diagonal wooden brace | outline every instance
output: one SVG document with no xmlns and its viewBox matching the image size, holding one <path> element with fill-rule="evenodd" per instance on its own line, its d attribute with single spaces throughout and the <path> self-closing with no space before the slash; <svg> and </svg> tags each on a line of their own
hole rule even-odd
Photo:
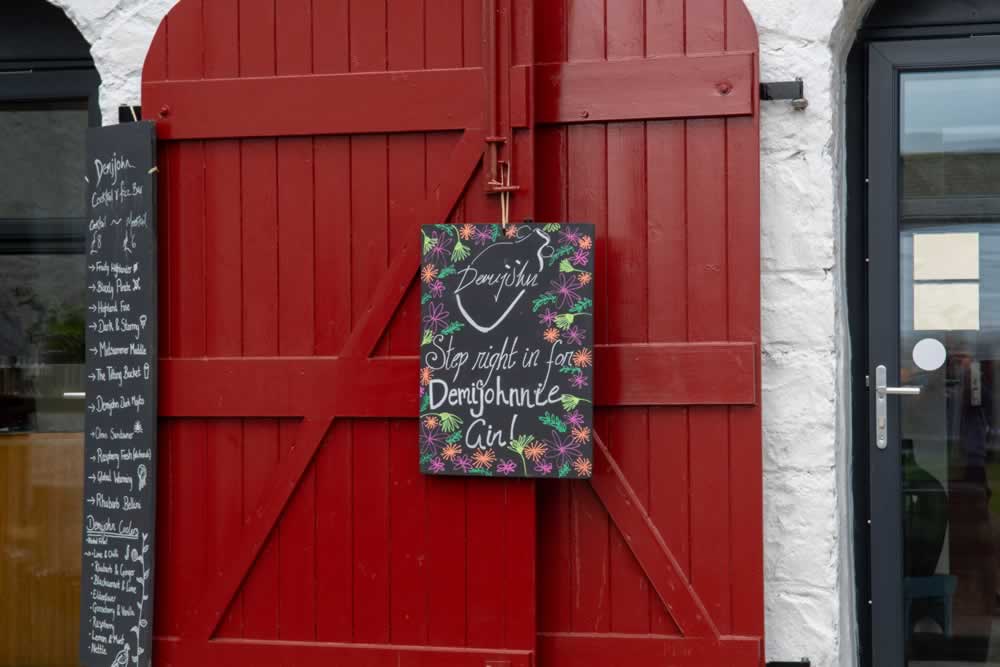
<svg viewBox="0 0 1000 667">
<path fill-rule="evenodd" d="M 647 577 L 684 637 L 720 637 L 719 631 L 712 621 L 698 595 L 685 576 L 681 568 L 633 489 L 600 437 L 594 433 L 594 455 L 595 463 L 592 486 L 625 539 Z"/>
<path fill-rule="evenodd" d="M 206 593 L 192 608 L 182 625 L 181 634 L 186 637 L 210 640 L 230 603 L 236 595 L 331 426 L 334 420 L 332 416 L 306 415 L 300 427 L 295 445 L 289 455 L 281 461 L 274 475 L 274 482 L 262 494 L 256 503 L 241 540 L 231 557 L 233 563 L 218 577 L 209 583 Z M 397 256 L 372 296 L 371 307 L 352 331 L 342 353 L 345 358 L 368 358 L 377 345 L 382 333 L 389 325 L 417 271 L 419 264 L 418 236 L 414 228 L 414 240 Z M 460 200 L 481 159 L 483 151 L 482 130 L 467 130 L 453 152 L 444 180 L 432 191 L 422 207 L 417 224 L 444 222 Z"/>
</svg>

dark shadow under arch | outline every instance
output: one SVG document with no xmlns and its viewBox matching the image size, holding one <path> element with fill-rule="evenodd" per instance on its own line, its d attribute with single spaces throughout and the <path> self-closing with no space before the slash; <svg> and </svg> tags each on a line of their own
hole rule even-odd
<svg viewBox="0 0 1000 667">
<path fill-rule="evenodd" d="M 91 66 L 90 46 L 73 23 L 61 9 L 44 0 L 3 0 L 0 4 L 0 61 L 46 63 L 57 64 L 57 61 L 77 61 L 80 66 Z"/>
</svg>

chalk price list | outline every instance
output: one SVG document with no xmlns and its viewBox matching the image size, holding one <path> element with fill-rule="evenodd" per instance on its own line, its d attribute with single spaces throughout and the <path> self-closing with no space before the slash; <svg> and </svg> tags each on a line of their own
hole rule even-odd
<svg viewBox="0 0 1000 667">
<path fill-rule="evenodd" d="M 90 216 L 86 240 L 88 301 L 86 327 L 87 350 L 86 443 L 83 552 L 84 578 L 82 645 L 86 663 L 122 666 L 148 664 L 147 643 L 152 606 L 152 541 L 155 414 L 155 312 L 155 283 L 146 283 L 152 268 L 154 232 L 150 223 L 150 208 L 155 205 L 146 190 L 149 173 L 129 156 L 116 152 L 92 155 L 88 170 Z"/>
</svg>

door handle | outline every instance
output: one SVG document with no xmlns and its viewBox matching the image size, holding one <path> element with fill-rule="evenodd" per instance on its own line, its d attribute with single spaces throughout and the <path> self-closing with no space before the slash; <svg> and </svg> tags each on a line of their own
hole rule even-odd
<svg viewBox="0 0 1000 667">
<path fill-rule="evenodd" d="M 876 367 L 876 380 L 875 384 L 876 396 L 876 444 L 879 449 L 887 449 L 887 399 L 888 395 L 909 396 L 919 396 L 922 388 L 909 386 L 903 387 L 887 387 L 887 369 L 883 364 Z"/>
<path fill-rule="evenodd" d="M 919 396 L 921 393 L 921 388 L 917 387 L 911 387 L 882 387 L 882 393 L 886 395 L 915 396 Z"/>
</svg>

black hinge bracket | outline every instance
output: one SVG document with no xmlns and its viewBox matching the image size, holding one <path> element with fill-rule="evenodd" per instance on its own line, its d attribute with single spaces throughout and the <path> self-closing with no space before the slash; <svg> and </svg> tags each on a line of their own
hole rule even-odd
<svg viewBox="0 0 1000 667">
<path fill-rule="evenodd" d="M 808 102 L 804 94 L 804 82 L 800 79 L 794 81 L 772 82 L 760 83 L 760 100 L 767 101 L 788 100 L 792 102 L 792 106 L 797 110 L 803 110 L 808 106 Z"/>
<path fill-rule="evenodd" d="M 804 85 L 802 80 L 794 81 L 770 82 L 760 83 L 760 94 L 761 100 L 787 100 L 800 99 L 804 97 Z"/>
<path fill-rule="evenodd" d="M 811 663 L 809 659 L 803 658 L 799 661 L 771 661 L 766 663 L 766 667 L 811 667 Z"/>
</svg>

